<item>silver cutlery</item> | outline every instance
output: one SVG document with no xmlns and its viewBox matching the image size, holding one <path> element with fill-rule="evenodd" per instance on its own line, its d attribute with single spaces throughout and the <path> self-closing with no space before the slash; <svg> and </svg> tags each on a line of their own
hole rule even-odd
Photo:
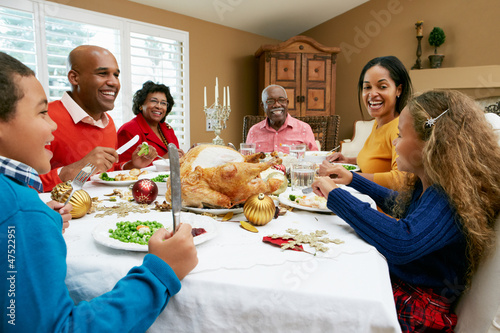
<svg viewBox="0 0 500 333">
<path fill-rule="evenodd" d="M 171 199 L 173 222 L 173 234 L 175 234 L 176 228 L 180 223 L 180 214 L 182 206 L 181 188 L 180 171 L 179 154 L 177 148 L 174 143 L 168 143 L 168 152 L 170 163 L 170 181 Z"/>
<path fill-rule="evenodd" d="M 72 190 L 65 202 L 64 205 L 68 204 L 71 199 L 73 195 L 77 190 L 81 190 L 83 186 L 88 179 L 94 172 L 96 168 L 93 164 L 89 163 L 88 163 L 77 175 L 71 182 Z"/>
<path fill-rule="evenodd" d="M 117 154 L 119 155 L 123 153 L 127 150 L 130 149 L 133 145 L 139 141 L 139 135 L 136 135 L 130 140 L 126 143 L 116 150 Z"/>
</svg>

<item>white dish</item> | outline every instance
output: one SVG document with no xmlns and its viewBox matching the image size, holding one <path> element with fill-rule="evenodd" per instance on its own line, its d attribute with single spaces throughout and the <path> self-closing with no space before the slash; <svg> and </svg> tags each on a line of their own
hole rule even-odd
<svg viewBox="0 0 500 333">
<path fill-rule="evenodd" d="M 305 153 L 304 160 L 318 164 L 320 164 L 325 160 L 326 156 L 330 154 L 330 152 L 326 151 L 306 151 Z"/>
<path fill-rule="evenodd" d="M 215 215 L 219 215 L 226 214 L 229 212 L 233 212 L 233 214 L 243 213 L 243 207 L 226 209 L 213 209 L 205 208 L 187 207 L 183 207 L 183 209 L 196 213 L 200 214 L 205 213 L 209 213 Z"/>
<path fill-rule="evenodd" d="M 144 252 L 148 252 L 148 245 L 143 245 L 135 243 L 125 243 L 109 237 L 109 229 L 116 229 L 116 223 L 124 221 L 133 221 L 137 219 L 125 218 L 120 218 L 112 220 L 105 220 L 92 230 L 92 235 L 95 241 L 100 244 L 111 248 L 123 250 Z M 217 229 L 215 220 L 207 216 L 201 216 L 189 213 L 181 212 L 181 219 L 182 223 L 188 223 L 194 228 L 204 228 L 207 232 L 193 238 L 195 246 L 212 239 L 217 235 Z M 172 230 L 172 214 L 169 212 L 161 212 L 161 218 L 152 218 L 149 216 L 143 220 L 156 220 L 164 225 L 167 230 Z"/>
<path fill-rule="evenodd" d="M 169 160 L 163 160 L 159 159 L 152 162 L 158 172 L 170 171 L 170 164 Z"/>
<path fill-rule="evenodd" d="M 107 181 L 100 178 L 101 174 L 97 174 L 93 175 L 90 179 L 94 182 L 106 185 L 113 186 L 128 186 L 137 182 L 137 180 L 146 178 L 150 178 L 149 174 L 147 173 L 139 176 L 138 179 L 133 180 L 117 181 Z M 124 174 L 128 175 L 130 170 L 123 170 L 119 171 L 115 171 L 107 172 L 108 176 L 112 178 L 114 178 L 119 174 Z"/>
<path fill-rule="evenodd" d="M 305 196 L 300 192 L 287 191 L 279 195 L 279 200 L 281 203 L 291 207 L 307 211 L 315 212 L 332 213 L 328 208 L 324 209 L 305 206 L 300 205 L 297 203 L 289 199 L 289 195 Z M 315 194 L 311 193 L 313 194 L 309 194 L 306 196 L 315 196 Z"/>
<path fill-rule="evenodd" d="M 166 195 L 167 183 L 166 181 L 162 182 L 157 182 L 155 181 L 156 186 L 157 184 L 158 190 L 158 195 Z M 170 172 L 168 171 L 158 172 L 154 171 L 156 172 L 151 172 L 146 175 L 146 178 L 151 179 L 161 175 L 170 175 Z M 168 180 L 168 178 L 164 178 L 167 180 Z"/>
</svg>

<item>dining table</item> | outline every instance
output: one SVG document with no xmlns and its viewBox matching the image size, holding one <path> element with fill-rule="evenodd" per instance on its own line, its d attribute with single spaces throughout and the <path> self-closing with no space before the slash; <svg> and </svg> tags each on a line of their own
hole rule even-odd
<svg viewBox="0 0 500 333">
<path fill-rule="evenodd" d="M 338 216 L 323 209 L 293 207 L 283 204 L 291 190 L 287 189 L 275 202 L 288 209 L 265 225 L 256 227 L 258 232 L 251 232 L 243 228 L 240 221 L 247 221 L 242 208 L 224 210 L 184 209 L 181 214 L 181 222 L 205 228 L 206 234 L 194 237 L 199 263 L 181 282 L 181 291 L 170 299 L 169 303 L 147 332 L 378 332 L 401 332 L 396 313 L 387 261 L 375 248 L 360 238 L 352 228 Z M 67 247 L 67 270 L 66 283 L 73 302 L 88 301 L 110 290 L 134 266 L 140 265 L 147 251 L 147 245 L 137 247 L 109 239 L 109 231 L 120 221 L 158 221 L 168 228 L 172 226 L 172 211 L 154 210 L 155 204 L 141 206 L 125 197 L 110 196 L 115 189 L 128 193 L 130 184 L 120 186 L 98 181 L 88 181 L 83 188 L 95 201 L 96 210 L 80 218 L 71 220 L 64 234 Z M 262 240 L 268 236 L 284 236 L 292 234 L 319 235 L 335 242 L 325 243 L 326 251 L 321 251 L 316 247 L 306 244 L 299 250 L 284 249 Z M 376 208 L 374 201 L 369 197 L 345 186 L 356 197 Z M 50 201 L 50 193 L 43 193 L 39 195 L 44 202 Z M 164 199 L 164 191 L 156 199 L 161 204 Z"/>
</svg>

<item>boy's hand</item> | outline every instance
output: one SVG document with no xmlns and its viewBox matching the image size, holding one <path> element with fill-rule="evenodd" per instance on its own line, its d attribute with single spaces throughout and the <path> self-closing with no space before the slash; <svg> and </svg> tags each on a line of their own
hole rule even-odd
<svg viewBox="0 0 500 333">
<path fill-rule="evenodd" d="M 65 233 L 66 228 L 70 227 L 69 226 L 69 221 L 70 221 L 72 217 L 70 213 L 73 207 L 69 203 L 65 205 L 62 203 L 53 200 L 46 203 L 50 208 L 54 210 L 59 212 L 61 214 L 63 221 L 62 233 Z"/>
<path fill-rule="evenodd" d="M 179 279 L 182 280 L 198 263 L 197 251 L 193 239 L 191 232 L 192 228 L 191 225 L 183 223 L 178 228 L 175 234 L 172 236 L 172 232 L 162 228 L 156 231 L 150 239 L 148 244 L 149 248 L 149 253 L 156 255 L 167 263 L 174 271 Z"/>
</svg>

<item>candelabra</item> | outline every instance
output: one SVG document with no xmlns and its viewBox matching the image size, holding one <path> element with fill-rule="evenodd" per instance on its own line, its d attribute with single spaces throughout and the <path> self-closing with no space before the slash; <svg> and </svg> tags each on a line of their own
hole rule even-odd
<svg viewBox="0 0 500 333">
<path fill-rule="evenodd" d="M 216 136 L 213 140 L 213 144 L 220 145 L 224 145 L 224 142 L 220 136 L 222 130 L 226 128 L 226 122 L 229 117 L 231 110 L 229 106 L 222 106 L 216 99 L 216 103 L 207 108 L 206 106 L 204 109 L 207 119 L 211 120 L 212 127 L 214 131 Z"/>
</svg>

